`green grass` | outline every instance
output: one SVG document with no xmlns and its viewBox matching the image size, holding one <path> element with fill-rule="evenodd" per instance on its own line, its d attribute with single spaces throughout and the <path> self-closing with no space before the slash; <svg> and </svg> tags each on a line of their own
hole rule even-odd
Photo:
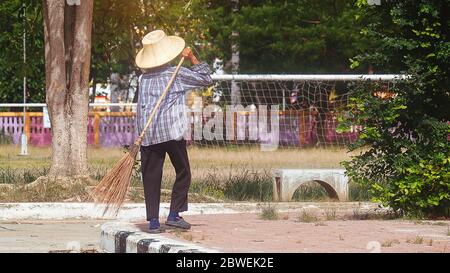
<svg viewBox="0 0 450 273">
<path fill-rule="evenodd" d="M 0 183 L 5 184 L 26 184 L 30 183 L 34 181 L 39 177 L 44 175 L 48 172 L 49 168 L 47 167 L 38 168 L 22 169 L 15 169 L 8 167 L 9 168 L 0 169 Z"/>
<path fill-rule="evenodd" d="M 273 188 L 272 183 L 272 179 L 268 173 L 252 172 L 248 170 L 242 170 L 239 172 L 230 173 L 227 177 L 213 173 L 199 177 L 193 177 L 190 189 L 190 192 L 208 196 L 218 199 L 229 201 L 243 201 L 266 202 L 271 201 Z M 38 177 L 43 176 L 48 172 L 49 167 L 22 169 L 8 167 L 0 169 L 0 184 L 4 184 L 21 185 L 30 183 L 36 180 Z M 329 200 L 325 194 L 323 189 L 319 186 L 312 185 L 311 188 L 304 187 L 296 191 L 292 201 L 320 201 Z M 95 180 L 99 180 L 107 173 L 108 166 L 92 166 L 91 164 L 90 169 L 91 177 Z M 162 189 L 171 189 L 176 175 L 168 175 L 163 176 L 162 185 Z M 131 187 L 142 187 L 140 172 L 136 171 L 132 176 Z"/>
<path fill-rule="evenodd" d="M 0 195 L 0 201 L 13 202 L 58 202 L 72 200 L 70 201 L 83 202 L 88 201 L 89 196 L 86 187 L 82 184 L 66 186 L 64 187 L 55 183 L 45 187 L 46 188 L 38 188 L 28 189 L 20 187 L 21 188 L 14 188 L 6 193 Z"/>
<path fill-rule="evenodd" d="M 272 183 L 271 170 L 275 168 L 337 168 L 342 160 L 347 160 L 350 156 L 342 149 L 282 149 L 272 152 L 262 152 L 253 147 L 231 148 L 190 147 L 188 151 L 190 159 L 192 178 L 190 192 L 227 201 L 244 201 L 267 202 L 272 201 Z M 51 162 L 51 148 L 29 147 L 29 156 L 19 156 L 20 147 L 12 145 L 0 145 L 0 184 L 21 185 L 31 183 L 48 172 Z M 88 154 L 89 173 L 94 180 L 100 180 L 113 165 L 118 160 L 123 156 L 125 150 L 117 148 L 97 148 L 89 147 Z M 321 201 L 328 200 L 325 190 L 318 183 L 312 182 L 307 185 L 301 186 L 294 194 L 293 201 Z M 175 178 L 175 172 L 167 156 L 163 172 L 162 189 L 172 189 Z M 367 196 L 367 190 L 350 183 L 350 200 L 361 201 L 369 200 Z M 132 187 L 142 187 L 139 160 L 137 160 L 131 182 Z M 131 200 L 140 200 L 142 196 L 136 191 L 131 193 Z"/>
<path fill-rule="evenodd" d="M 296 201 L 329 201 L 329 198 L 324 188 L 319 185 L 318 183 L 312 181 L 303 184 L 294 192 L 293 197 L 292 199 Z"/>
<path fill-rule="evenodd" d="M 371 194 L 369 190 L 369 187 L 349 182 L 349 199 L 353 201 L 361 202 L 371 200 L 373 196 Z"/>
</svg>

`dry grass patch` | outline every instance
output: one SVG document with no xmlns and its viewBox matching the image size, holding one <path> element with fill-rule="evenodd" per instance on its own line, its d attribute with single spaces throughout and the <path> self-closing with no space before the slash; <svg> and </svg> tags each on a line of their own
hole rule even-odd
<svg viewBox="0 0 450 273">
<path fill-rule="evenodd" d="M 261 219 L 266 220 L 278 220 L 280 217 L 277 208 L 273 206 L 270 205 L 262 207 L 260 215 L 259 215 Z"/>
<path fill-rule="evenodd" d="M 329 221 L 337 220 L 337 218 L 336 209 L 334 208 L 330 209 L 326 209 L 325 212 L 326 220 Z"/>
<path fill-rule="evenodd" d="M 395 244 L 400 244 L 400 241 L 396 239 L 391 239 L 393 240 L 388 240 L 383 242 L 381 245 L 383 247 L 391 247 Z"/>
<path fill-rule="evenodd" d="M 407 239 L 406 242 L 412 244 L 421 244 L 425 241 L 424 240 L 423 236 L 421 236 L 417 235 L 415 238 L 411 239 Z"/>
<path fill-rule="evenodd" d="M 179 228 L 168 231 L 172 233 L 177 237 L 187 241 L 193 241 L 193 237 L 192 233 L 186 230 L 178 229 Z"/>
<path fill-rule="evenodd" d="M 302 210 L 301 214 L 299 215 L 298 220 L 300 222 L 306 223 L 310 223 L 319 221 L 318 217 L 312 213 L 307 211 L 308 210 Z"/>
</svg>

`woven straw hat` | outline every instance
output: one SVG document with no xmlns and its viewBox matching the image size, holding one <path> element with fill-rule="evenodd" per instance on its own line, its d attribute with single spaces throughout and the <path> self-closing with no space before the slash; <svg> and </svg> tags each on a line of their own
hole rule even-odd
<svg viewBox="0 0 450 273">
<path fill-rule="evenodd" d="M 177 36 L 167 36 L 164 31 L 160 30 L 156 30 L 151 32 L 144 36 L 142 40 L 143 48 L 139 52 L 136 57 L 136 65 L 140 68 L 152 68 L 160 66 L 169 62 L 176 58 L 183 50 L 185 46 L 185 41 L 181 38 Z"/>
</svg>

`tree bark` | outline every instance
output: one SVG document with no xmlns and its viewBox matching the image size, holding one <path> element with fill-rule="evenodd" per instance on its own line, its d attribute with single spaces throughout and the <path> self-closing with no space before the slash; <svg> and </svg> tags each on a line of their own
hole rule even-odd
<svg viewBox="0 0 450 273">
<path fill-rule="evenodd" d="M 89 75 L 91 51 L 91 37 L 93 0 L 82 0 L 79 5 L 68 6 L 65 0 L 43 0 L 44 14 L 45 56 L 46 80 L 46 97 L 52 129 L 52 163 L 48 177 L 67 177 L 86 176 L 88 171 L 87 160 L 87 136 L 89 89 Z"/>
</svg>

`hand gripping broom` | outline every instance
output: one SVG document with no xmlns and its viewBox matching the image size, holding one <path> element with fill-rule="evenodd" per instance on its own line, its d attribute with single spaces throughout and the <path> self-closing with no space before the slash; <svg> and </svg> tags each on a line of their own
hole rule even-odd
<svg viewBox="0 0 450 273">
<path fill-rule="evenodd" d="M 155 105 L 146 124 L 141 133 L 129 150 L 108 172 L 102 179 L 98 185 L 92 190 L 92 194 L 96 203 L 102 203 L 106 205 L 102 215 L 104 215 L 109 211 L 113 211 L 116 216 L 117 214 L 123 204 L 127 194 L 129 187 L 134 163 L 141 144 L 142 140 L 154 117 L 159 108 L 161 103 L 167 94 L 185 58 L 182 57 L 170 79 L 168 84 Z"/>
</svg>

